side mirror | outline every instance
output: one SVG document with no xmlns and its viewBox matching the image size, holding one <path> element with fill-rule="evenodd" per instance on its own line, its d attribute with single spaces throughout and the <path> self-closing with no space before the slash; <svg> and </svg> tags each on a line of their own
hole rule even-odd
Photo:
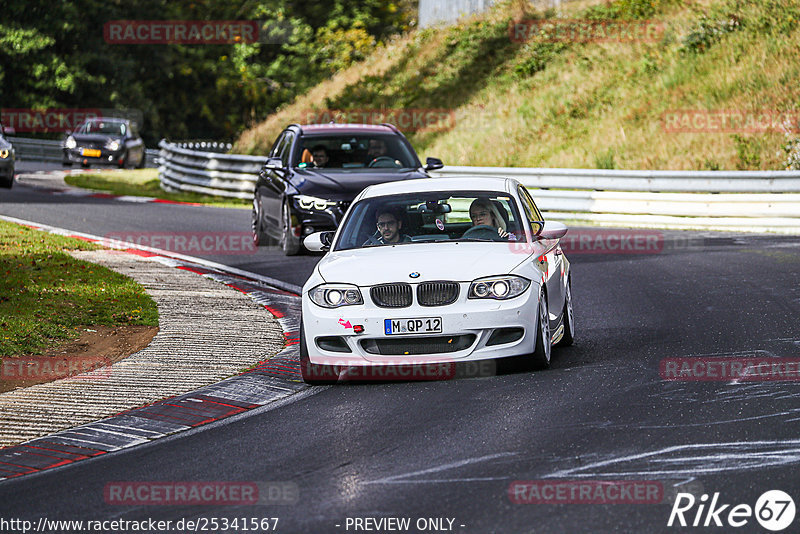
<svg viewBox="0 0 800 534">
<path fill-rule="evenodd" d="M 302 245 L 308 250 L 312 252 L 325 252 L 329 250 L 332 243 L 335 232 L 331 231 L 325 231 L 313 233 L 304 238 Z"/>
<path fill-rule="evenodd" d="M 567 226 L 562 223 L 553 221 L 546 221 L 542 230 L 537 237 L 541 240 L 545 239 L 547 240 L 560 239 L 566 234 L 568 230 Z"/>
<path fill-rule="evenodd" d="M 264 165 L 264 168 L 270 170 L 284 170 L 282 159 L 278 157 L 271 157 L 267 159 Z"/>
<path fill-rule="evenodd" d="M 426 164 L 424 168 L 425 171 L 431 171 L 440 169 L 444 167 L 444 165 L 441 159 L 430 157 L 426 158 Z"/>
</svg>

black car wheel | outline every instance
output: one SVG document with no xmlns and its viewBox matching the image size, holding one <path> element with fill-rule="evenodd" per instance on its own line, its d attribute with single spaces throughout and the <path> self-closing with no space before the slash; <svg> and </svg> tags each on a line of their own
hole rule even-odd
<svg viewBox="0 0 800 534">
<path fill-rule="evenodd" d="M 573 308 L 571 294 L 571 278 L 567 280 L 565 292 L 565 299 L 562 322 L 564 329 L 563 337 L 557 344 L 560 346 L 571 346 L 574 342 L 574 335 L 575 333 Z"/>
<path fill-rule="evenodd" d="M 292 225 L 292 214 L 288 202 L 284 204 L 282 214 L 282 233 L 280 245 L 285 255 L 288 256 L 297 255 L 300 250 L 300 239 L 294 235 Z"/>
<path fill-rule="evenodd" d="M 550 330 L 546 299 L 546 294 L 542 293 L 539 298 L 538 311 L 538 323 L 536 339 L 536 346 L 531 356 L 531 367 L 534 369 L 546 369 L 550 367 L 551 353 L 551 347 Z"/>
<path fill-rule="evenodd" d="M 264 232 L 264 226 L 261 202 L 258 196 L 254 196 L 253 205 L 251 213 L 251 225 L 253 245 L 257 247 L 269 245 L 269 236 Z"/>
<path fill-rule="evenodd" d="M 124 169 L 128 168 L 129 160 L 129 153 L 125 151 L 125 154 L 119 166 L 120 169 Z"/>
<path fill-rule="evenodd" d="M 4 180 L 0 180 L 0 187 L 2 188 L 6 188 L 11 189 L 13 186 L 14 179 L 13 178 L 13 172 L 11 176 Z"/>
</svg>

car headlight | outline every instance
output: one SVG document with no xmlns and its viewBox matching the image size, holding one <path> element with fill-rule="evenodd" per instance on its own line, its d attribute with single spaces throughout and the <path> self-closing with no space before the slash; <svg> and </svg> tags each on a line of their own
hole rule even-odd
<svg viewBox="0 0 800 534">
<path fill-rule="evenodd" d="M 523 277 L 512 275 L 496 276 L 477 279 L 471 283 L 468 295 L 468 299 L 489 299 L 504 300 L 514 298 L 525 292 L 531 284 L 530 280 Z"/>
<path fill-rule="evenodd" d="M 119 141 L 111 139 L 110 139 L 104 144 L 105 148 L 111 151 L 115 151 L 119 149 L 120 145 Z"/>
<path fill-rule="evenodd" d="M 323 284 L 314 288 L 309 292 L 309 296 L 314 303 L 322 307 L 329 308 L 335 308 L 343 306 L 363 304 L 363 299 L 360 291 L 357 286 L 348 284 Z"/>
<path fill-rule="evenodd" d="M 76 148 L 77 144 L 76 140 L 71 136 L 70 136 L 66 139 L 65 143 L 65 147 L 69 149 L 73 149 Z"/>
<path fill-rule="evenodd" d="M 321 211 L 331 207 L 336 206 L 339 202 L 305 195 L 298 195 L 294 197 L 300 209 L 309 210 L 313 208 Z"/>
<path fill-rule="evenodd" d="M 0 159 L 6 159 L 9 157 L 10 153 L 11 152 L 7 149 L 0 149 Z"/>
</svg>

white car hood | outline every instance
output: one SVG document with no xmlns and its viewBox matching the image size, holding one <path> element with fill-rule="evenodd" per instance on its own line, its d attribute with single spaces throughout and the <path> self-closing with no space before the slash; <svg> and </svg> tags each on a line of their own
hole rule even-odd
<svg viewBox="0 0 800 534">
<path fill-rule="evenodd" d="M 470 281 L 476 278 L 509 273 L 529 256 L 530 246 L 526 245 L 527 249 L 519 250 L 514 247 L 514 243 L 480 243 L 458 242 L 452 243 L 406 244 L 391 246 L 381 246 L 334 252 L 329 254 L 318 263 L 318 271 L 325 281 L 331 283 L 351 283 L 361 286 L 367 286 L 390 282 L 419 282 L 437 280 Z M 419 273 L 419 277 L 411 278 L 410 273 Z M 535 251 L 543 247 L 534 245 Z"/>
</svg>

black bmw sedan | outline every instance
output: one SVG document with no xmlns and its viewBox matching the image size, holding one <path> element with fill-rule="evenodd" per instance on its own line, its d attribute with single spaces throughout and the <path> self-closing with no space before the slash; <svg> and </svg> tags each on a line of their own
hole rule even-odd
<svg viewBox="0 0 800 534">
<path fill-rule="evenodd" d="M 5 138 L 5 130 L 1 122 L 0 124 L 0 187 L 5 188 L 9 188 L 13 187 L 15 167 L 15 152 L 13 147 L 9 141 Z"/>
<path fill-rule="evenodd" d="M 85 121 L 73 132 L 66 137 L 63 144 L 63 163 L 66 167 L 76 163 L 86 166 L 99 164 L 114 165 L 121 168 L 132 167 L 142 168 L 145 164 L 145 145 L 138 133 L 136 125 L 127 119 L 100 117 L 94 117 Z"/>
<path fill-rule="evenodd" d="M 302 238 L 314 232 L 336 229 L 349 205 L 359 192 L 369 185 L 393 181 L 426 178 L 428 172 L 443 167 L 441 160 L 428 157 L 424 168 L 406 137 L 394 125 L 332 124 L 318 125 L 290 125 L 279 136 L 270 151 L 268 160 L 261 171 L 256 185 L 252 213 L 252 226 L 253 240 L 256 246 L 279 245 L 286 256 L 299 253 Z"/>
</svg>

